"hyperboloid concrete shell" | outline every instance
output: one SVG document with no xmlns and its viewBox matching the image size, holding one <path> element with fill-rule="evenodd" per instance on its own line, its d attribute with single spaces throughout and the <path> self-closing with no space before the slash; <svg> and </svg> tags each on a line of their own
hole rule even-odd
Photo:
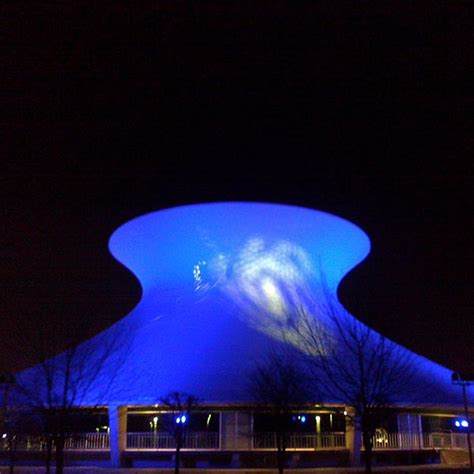
<svg viewBox="0 0 474 474">
<path fill-rule="evenodd" d="M 231 202 L 189 205 L 153 212 L 129 221 L 116 230 L 110 239 L 109 248 L 114 257 L 137 277 L 142 287 L 142 299 L 129 315 L 111 328 L 85 344 L 107 345 L 107 341 L 118 337 L 120 347 L 105 363 L 98 376 L 81 399 L 81 404 L 96 404 L 101 396 L 104 404 L 143 405 L 156 403 L 171 390 L 188 392 L 209 403 L 245 403 L 251 400 L 247 384 L 249 371 L 270 352 L 283 351 L 294 344 L 281 333 L 281 321 L 287 317 L 292 305 L 304 305 L 311 313 L 311 303 L 323 296 L 321 288 L 324 279 L 324 292 L 337 299 L 336 291 L 342 278 L 368 255 L 370 248 L 369 238 L 360 228 L 344 219 L 324 212 L 293 206 L 260 203 Z M 461 403 L 459 390 L 450 383 L 451 371 L 412 353 L 416 371 L 411 394 L 393 401 L 404 404 L 457 405 Z M 34 377 L 36 368 L 32 368 L 19 376 L 25 379 Z M 422 391 L 429 385 L 438 387 L 435 391 Z"/>
</svg>

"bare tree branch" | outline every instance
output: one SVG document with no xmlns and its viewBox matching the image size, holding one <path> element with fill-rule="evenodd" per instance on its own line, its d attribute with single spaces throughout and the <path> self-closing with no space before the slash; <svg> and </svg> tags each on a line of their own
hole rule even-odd
<svg viewBox="0 0 474 474">
<path fill-rule="evenodd" d="M 304 358 L 317 388 L 318 394 L 326 400 L 353 408 L 355 415 L 355 421 L 361 428 L 365 450 L 366 472 L 371 473 L 372 440 L 376 429 L 386 416 L 387 410 L 395 400 L 409 394 L 415 372 L 415 365 L 410 352 L 374 331 L 347 312 L 328 288 L 324 286 L 324 278 L 321 278 L 322 290 L 317 300 L 311 303 L 298 304 L 288 308 L 286 332 L 288 341 L 297 341 L 297 345 L 304 354 Z"/>
<path fill-rule="evenodd" d="M 199 402 L 196 396 L 182 392 L 175 391 L 170 393 L 161 399 L 161 403 L 170 411 L 173 416 L 167 428 L 170 434 L 174 437 L 176 445 L 175 456 L 175 474 L 179 474 L 181 449 L 185 441 L 187 430 L 187 421 L 188 423 L 190 413 L 197 408 Z"/>
<path fill-rule="evenodd" d="M 294 428 L 290 420 L 292 414 L 309 401 L 311 397 L 311 391 L 307 381 L 307 375 L 297 363 L 298 359 L 294 354 L 272 351 L 267 359 L 259 362 L 249 376 L 248 391 L 257 403 L 260 412 L 272 415 L 273 428 L 276 435 L 277 463 L 278 473 L 283 474 L 286 462 L 286 454 L 289 438 Z"/>
<path fill-rule="evenodd" d="M 56 448 L 56 472 L 61 473 L 64 465 L 64 445 L 68 436 L 72 435 L 80 414 L 96 414 L 103 408 L 104 400 L 109 395 L 112 383 L 121 366 L 128 351 L 123 346 L 130 343 L 130 339 L 126 333 L 124 325 L 120 324 L 84 342 L 79 343 L 81 326 L 58 318 L 56 327 L 47 327 L 39 323 L 34 327 L 23 328 L 15 339 L 23 342 L 24 354 L 20 354 L 28 360 L 32 359 L 37 361 L 36 365 L 19 373 L 16 378 L 15 393 L 15 403 L 37 414 L 41 421 L 43 433 L 47 440 L 48 449 Z M 50 469 L 49 462 L 51 455 L 48 451 L 47 473 Z M 62 351 L 56 355 L 50 354 L 56 349 Z"/>
</svg>

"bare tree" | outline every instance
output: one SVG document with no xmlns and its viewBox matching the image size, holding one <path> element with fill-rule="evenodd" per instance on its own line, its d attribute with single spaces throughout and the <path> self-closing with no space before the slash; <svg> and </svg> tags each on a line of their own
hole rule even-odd
<svg viewBox="0 0 474 474">
<path fill-rule="evenodd" d="M 258 362 L 249 377 L 248 390 L 257 403 L 260 411 L 271 416 L 273 428 L 276 437 L 277 459 L 277 466 L 279 473 L 283 474 L 286 464 L 286 451 L 289 439 L 294 429 L 294 423 L 292 423 L 292 415 L 310 399 L 310 390 L 307 383 L 307 377 L 301 367 L 297 365 L 295 357 L 287 353 L 278 353 L 273 351 L 266 360 Z"/>
<path fill-rule="evenodd" d="M 160 399 L 162 403 L 172 415 L 167 427 L 169 433 L 174 437 L 175 443 L 175 474 L 179 474 L 181 450 L 185 443 L 190 413 L 198 407 L 198 399 L 193 395 L 177 391 L 169 393 L 166 397 Z"/>
<path fill-rule="evenodd" d="M 70 321 L 59 320 L 55 322 L 55 327 L 45 327 L 41 324 L 36 325 L 33 331 L 25 331 L 14 339 L 22 342 L 23 355 L 29 360 L 37 360 L 37 364 L 17 375 L 15 387 L 16 403 L 36 415 L 40 421 L 43 440 L 46 450 L 46 472 L 50 472 L 53 446 L 55 450 L 56 473 L 62 474 L 64 467 L 64 450 L 67 439 L 74 434 L 79 418 L 85 414 L 97 413 L 103 407 L 105 397 L 110 395 L 110 389 L 115 376 L 122 364 L 126 350 L 117 351 L 124 343 L 124 329 L 120 325 L 81 343 L 81 335 L 85 335 L 80 321 L 77 325 Z M 57 355 L 50 354 L 59 348 L 63 350 Z"/>
<path fill-rule="evenodd" d="M 285 320 L 281 328 L 287 341 L 297 345 L 303 354 L 312 380 L 316 382 L 313 386 L 315 397 L 321 400 L 327 400 L 352 408 L 354 414 L 349 420 L 361 430 L 364 449 L 365 469 L 366 473 L 372 473 L 372 461 L 373 439 L 376 430 L 386 419 L 391 405 L 402 396 L 408 395 L 415 370 L 415 366 L 410 352 L 379 334 L 352 316 L 339 302 L 333 293 L 322 284 L 322 290 L 317 301 L 292 302 L 286 309 Z"/>
<path fill-rule="evenodd" d="M 414 366 L 410 352 L 374 331 L 347 312 L 328 289 L 324 289 L 322 298 L 318 302 L 311 305 L 295 305 L 287 316 L 288 330 L 303 352 L 310 371 L 320 398 L 351 407 L 354 413 L 352 421 L 361 429 L 363 441 L 366 473 L 372 473 L 372 461 L 373 439 L 376 430 L 386 418 L 390 405 L 401 396 L 407 395 L 414 372 Z"/>
<path fill-rule="evenodd" d="M 29 412 L 12 402 L 11 392 L 14 390 L 15 378 L 10 374 L 2 374 L 0 377 L 1 402 L 0 411 L 0 432 L 2 437 L 0 443 L 2 449 L 8 452 L 9 464 L 9 473 L 13 474 L 16 461 L 18 445 L 24 441 L 26 433 L 26 426 L 29 425 L 30 430 L 35 421 Z"/>
</svg>

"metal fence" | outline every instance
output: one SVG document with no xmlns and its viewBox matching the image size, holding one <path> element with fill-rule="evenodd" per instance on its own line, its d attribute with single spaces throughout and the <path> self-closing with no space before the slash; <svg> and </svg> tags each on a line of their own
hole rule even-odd
<svg viewBox="0 0 474 474">
<path fill-rule="evenodd" d="M 405 433 L 380 433 L 373 438 L 373 450 L 413 450 L 436 449 L 468 449 L 466 433 Z M 315 434 L 297 433 L 291 434 L 287 441 L 287 449 L 304 450 L 333 450 L 346 448 L 346 436 L 344 432 Z M 166 433 L 147 433 L 127 433 L 127 449 L 136 450 L 174 450 L 176 446 L 174 437 Z M 95 433 L 80 433 L 68 436 L 65 443 L 65 450 L 90 450 L 105 451 L 110 449 L 110 438 L 108 433 Z M 183 445 L 183 449 L 196 450 L 215 450 L 220 449 L 220 438 L 218 432 L 191 432 L 186 435 Z M 47 447 L 47 441 L 45 437 L 39 436 L 22 436 L 16 438 L 16 451 L 45 451 Z M 253 434 L 253 450 L 274 450 L 277 446 L 277 435 L 273 432 Z M 0 450 L 5 451 L 9 449 L 7 438 L 0 438 Z"/>
<path fill-rule="evenodd" d="M 134 433 L 127 433 L 127 449 L 138 450 L 173 450 L 177 447 L 175 439 L 171 434 L 163 433 L 136 432 Z M 210 450 L 219 449 L 219 432 L 191 432 L 186 434 L 183 443 L 182 449 L 201 450 Z"/>
<path fill-rule="evenodd" d="M 110 447 L 110 438 L 108 433 L 87 433 L 83 434 L 78 434 L 68 437 L 65 444 L 65 450 L 108 450 Z"/>
<path fill-rule="evenodd" d="M 110 441 L 108 433 L 100 433 L 94 432 L 92 433 L 80 433 L 67 436 L 64 448 L 66 450 L 110 450 Z M 47 451 L 47 438 L 43 436 L 17 436 L 15 442 L 15 447 L 17 451 Z M 2 437 L 0 444 L 0 449 L 5 451 L 9 449 L 8 439 Z"/>
<path fill-rule="evenodd" d="M 396 433 L 385 433 L 374 436 L 373 441 L 373 450 L 413 450 L 436 449 L 468 449 L 466 435 L 462 433 L 408 433 L 398 432 Z M 333 449 L 342 449 L 346 448 L 346 440 L 345 433 L 326 433 L 316 434 L 294 433 L 287 438 L 287 449 L 316 450 Z M 273 432 L 254 434 L 253 439 L 253 449 L 276 449 L 277 445 L 277 434 Z"/>
<path fill-rule="evenodd" d="M 413 450 L 424 449 L 468 449 L 466 434 L 459 433 L 386 433 L 382 435 L 378 435 L 373 438 L 373 450 L 394 449 L 409 449 Z"/>
<path fill-rule="evenodd" d="M 323 433 L 319 434 L 295 433 L 290 434 L 287 439 L 287 449 L 306 449 L 310 450 L 325 449 L 344 449 L 346 445 L 345 433 L 338 433 Z M 277 434 L 273 432 L 268 432 L 266 433 L 262 433 L 254 434 L 253 441 L 253 449 L 276 449 L 277 445 Z"/>
</svg>

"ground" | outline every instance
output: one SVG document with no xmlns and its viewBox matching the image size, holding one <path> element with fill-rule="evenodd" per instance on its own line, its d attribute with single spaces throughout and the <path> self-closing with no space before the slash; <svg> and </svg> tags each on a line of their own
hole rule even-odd
<svg viewBox="0 0 474 474">
<path fill-rule="evenodd" d="M 373 472 L 379 474 L 387 473 L 394 474 L 401 474 L 413 472 L 419 474 L 469 474 L 470 471 L 468 467 L 460 466 L 432 465 L 434 466 L 420 465 L 418 466 L 407 466 L 383 467 L 373 468 Z M 159 474 L 171 474 L 175 471 L 171 469 L 141 468 L 121 469 L 86 467 L 70 467 L 65 469 L 65 474 L 144 474 L 148 473 Z M 180 469 L 181 474 L 276 474 L 277 469 L 214 469 L 210 470 L 202 469 Z M 363 468 L 322 468 L 320 469 L 288 469 L 284 472 L 288 474 L 347 474 L 364 473 Z M 16 467 L 15 470 L 18 474 L 38 474 L 43 473 L 45 467 Z M 0 467 L 0 474 L 8 474 L 8 467 Z"/>
</svg>

